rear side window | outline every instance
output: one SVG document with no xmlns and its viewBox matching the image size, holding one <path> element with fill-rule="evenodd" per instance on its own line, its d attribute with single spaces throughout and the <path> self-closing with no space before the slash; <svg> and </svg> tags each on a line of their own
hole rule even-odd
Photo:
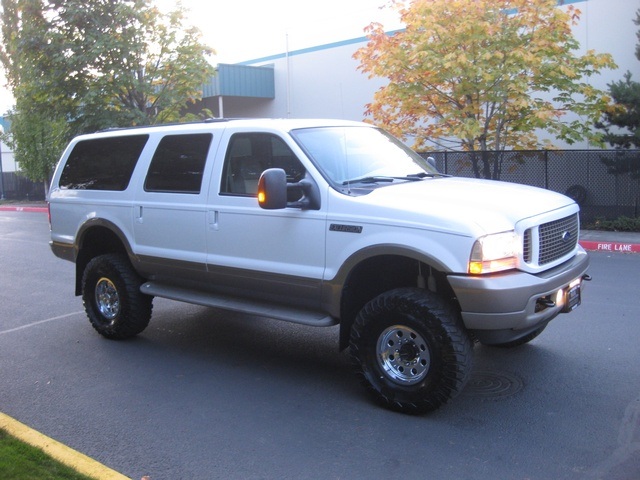
<svg viewBox="0 0 640 480">
<path fill-rule="evenodd" d="M 161 140 L 151 162 L 145 183 L 145 191 L 152 192 L 165 192 L 198 194 L 201 190 L 202 179 L 207 156 L 212 138 L 212 133 L 201 134 L 168 135 Z"/>
<path fill-rule="evenodd" d="M 61 189 L 109 190 L 120 191 L 127 189 L 133 171 L 140 155 L 148 139 L 148 135 L 135 135 L 131 136 L 112 137 L 80 141 L 74 147 L 62 171 L 59 185 Z"/>
</svg>

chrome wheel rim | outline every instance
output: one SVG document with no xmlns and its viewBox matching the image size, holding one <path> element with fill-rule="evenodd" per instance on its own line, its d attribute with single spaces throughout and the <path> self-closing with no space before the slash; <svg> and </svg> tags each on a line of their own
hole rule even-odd
<svg viewBox="0 0 640 480">
<path fill-rule="evenodd" d="M 430 365 L 430 357 L 428 345 L 424 338 L 416 331 L 404 325 L 394 325 L 384 330 L 379 337 L 376 349 L 378 364 L 391 380 L 402 385 L 411 385 L 421 382 L 427 375 Z"/>
<path fill-rule="evenodd" d="M 95 290 L 95 295 L 96 305 L 101 315 L 110 322 L 115 319 L 119 313 L 120 309 L 120 303 L 118 291 L 112 281 L 106 277 L 102 277 L 97 282 Z"/>
</svg>

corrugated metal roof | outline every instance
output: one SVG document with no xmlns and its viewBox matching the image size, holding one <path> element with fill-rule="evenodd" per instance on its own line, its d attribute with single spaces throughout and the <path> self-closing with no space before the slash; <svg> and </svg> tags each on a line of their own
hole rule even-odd
<svg viewBox="0 0 640 480">
<path fill-rule="evenodd" d="M 211 81 L 203 86 L 203 97 L 231 96 L 242 97 L 265 98 L 275 98 L 274 68 L 269 66 L 254 67 L 254 66 L 223 64 L 218 64 L 216 76 L 212 77 Z"/>
</svg>

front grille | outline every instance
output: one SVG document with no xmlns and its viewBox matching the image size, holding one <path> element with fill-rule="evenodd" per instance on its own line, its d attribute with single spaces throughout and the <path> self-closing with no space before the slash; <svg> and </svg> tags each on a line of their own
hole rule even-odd
<svg viewBox="0 0 640 480">
<path fill-rule="evenodd" d="M 577 244 L 579 235 L 579 224 L 578 213 L 558 220 L 553 221 L 525 230 L 523 240 L 523 261 L 528 264 L 542 266 L 561 258 L 574 250 Z M 537 253 L 537 263 L 536 260 L 536 251 Z"/>
<path fill-rule="evenodd" d="M 539 226 L 539 246 L 538 265 L 544 265 L 550 263 L 564 256 L 574 250 L 577 244 L 579 235 L 579 224 L 578 215 L 574 214 L 565 218 L 543 224 Z"/>
</svg>

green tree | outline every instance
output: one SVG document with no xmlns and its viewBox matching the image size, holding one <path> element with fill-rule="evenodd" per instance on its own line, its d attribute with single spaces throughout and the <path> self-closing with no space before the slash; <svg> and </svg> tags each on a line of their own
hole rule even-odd
<svg viewBox="0 0 640 480">
<path fill-rule="evenodd" d="M 2 135 L 7 144 L 13 151 L 15 160 L 19 163 L 22 173 L 32 181 L 40 181 L 49 179 L 63 149 L 68 141 L 68 122 L 62 118 L 49 117 L 39 112 L 31 112 L 28 108 L 20 109 L 21 114 L 10 114 L 11 128 L 11 135 Z M 45 181 L 45 196 L 49 186 Z"/>
<path fill-rule="evenodd" d="M 75 58 L 78 65 L 71 68 L 79 82 L 78 90 L 86 92 L 80 105 L 80 114 L 86 128 L 93 129 L 103 123 L 115 123 L 119 126 L 153 124 L 180 121 L 184 115 L 187 105 L 201 99 L 202 87 L 214 72 L 206 57 L 214 51 L 201 43 L 201 33 L 197 28 L 184 26 L 184 10 L 180 7 L 168 15 L 163 15 L 146 0 L 118 1 L 91 0 L 97 7 L 88 10 L 86 0 L 59 0 L 55 11 L 60 15 L 53 29 L 72 53 L 66 57 Z M 113 18 L 121 20 L 114 26 Z M 63 82 L 61 91 L 67 91 Z"/>
<path fill-rule="evenodd" d="M 55 90 L 50 88 L 52 75 L 61 74 L 53 69 L 57 44 L 45 41 L 46 22 L 40 0 L 2 1 L 2 31 L 3 43 L 0 54 L 11 89 L 17 104 L 9 115 L 11 122 L 11 133 L 5 132 L 3 139 L 11 148 L 23 174 L 32 181 L 44 181 L 46 193 L 48 179 L 68 139 L 69 129 L 64 107 L 70 104 L 65 97 L 57 96 Z"/>
<path fill-rule="evenodd" d="M 529 149 L 550 145 L 538 141 L 537 130 L 545 130 L 569 144 L 584 139 L 599 143 L 600 137 L 591 127 L 609 101 L 606 93 L 593 88 L 585 79 L 615 65 L 611 56 L 590 51 L 578 57 L 579 42 L 572 36 L 571 25 L 579 20 L 580 12 L 572 6 L 558 8 L 555 0 L 415 0 L 407 4 L 401 0 L 391 0 L 390 7 L 397 10 L 406 28 L 391 35 L 385 32 L 382 25 L 374 23 L 367 27 L 369 43 L 355 53 L 360 69 L 371 77 L 386 77 L 390 82 L 377 91 L 366 112 L 377 123 L 406 139 L 413 138 L 416 148 L 461 148 L 472 153 L 473 170 L 478 177 L 499 178 L 501 165 L 499 154 L 491 159 L 487 151 L 503 151 L 508 148 Z"/>
<path fill-rule="evenodd" d="M 16 99 L 16 109 L 12 114 L 15 119 L 35 119 L 40 115 L 42 123 L 67 121 L 69 136 L 111 127 L 121 127 L 181 121 L 192 116 L 187 113 L 188 106 L 201 98 L 203 85 L 213 73 L 213 68 L 206 58 L 214 51 L 201 42 L 201 33 L 195 28 L 186 26 L 184 11 L 179 5 L 171 14 L 161 14 L 149 0 L 2 0 L 2 46 L 0 54 L 10 86 Z M 20 144 L 31 140 L 24 131 L 13 129 L 13 144 L 26 154 L 33 155 L 33 150 Z M 36 164 L 23 157 L 20 166 L 33 178 L 51 168 L 30 169 Z M 48 144 L 57 142 L 57 134 Z"/>
</svg>

